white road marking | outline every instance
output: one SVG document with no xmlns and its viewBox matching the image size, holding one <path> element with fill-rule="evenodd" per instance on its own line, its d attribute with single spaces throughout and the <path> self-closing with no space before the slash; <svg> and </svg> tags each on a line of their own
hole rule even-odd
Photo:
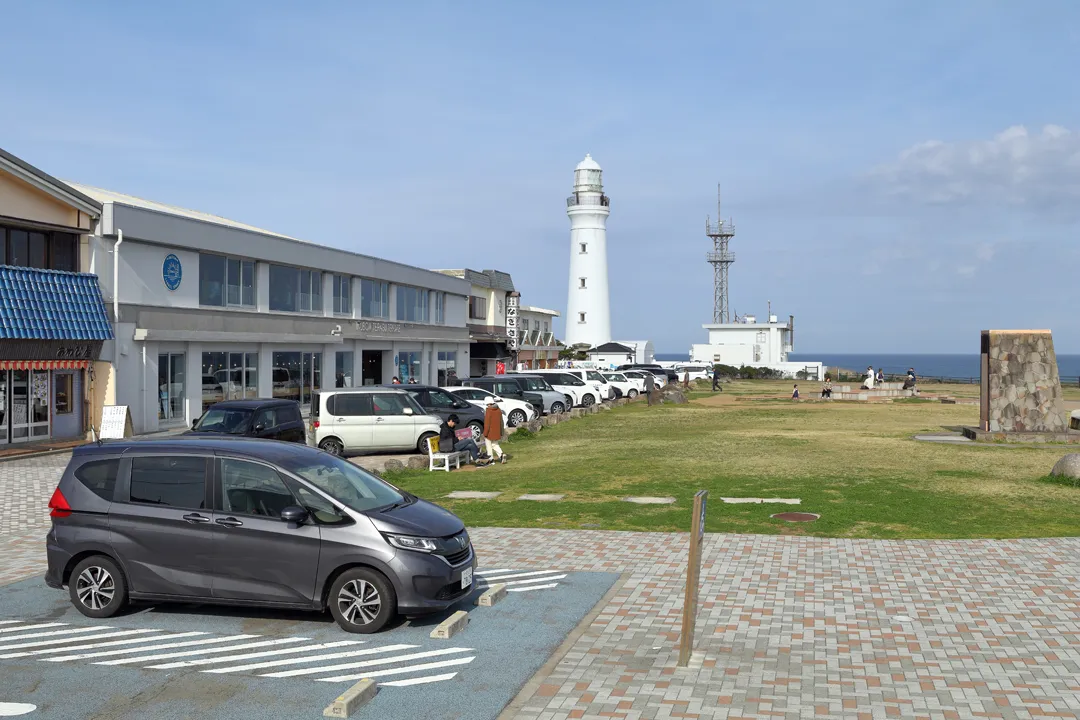
<svg viewBox="0 0 1080 720">
<path fill-rule="evenodd" d="M 67 625 L 67 623 L 41 623 L 31 625 L 13 628 L 0 628 L 0 633 L 19 632 L 28 630 L 39 629 L 54 627 L 59 627 Z"/>
<path fill-rule="evenodd" d="M 560 575 L 552 576 L 522 580 L 513 580 L 503 583 L 499 580 L 497 584 L 516 585 L 524 585 L 547 582 L 566 578 L 568 576 L 564 574 Z M 489 583 L 493 585 L 497 583 Z"/>
<path fill-rule="evenodd" d="M 100 627 L 89 627 L 51 631 L 14 636 L 6 636 L 0 639 L 0 643 L 5 644 L 0 646 L 0 650 L 5 649 L 7 643 L 12 643 L 28 639 L 66 635 L 114 629 L 108 626 L 102 626 Z"/>
<path fill-rule="evenodd" d="M 326 678 L 317 678 L 316 681 L 331 682 L 352 681 L 367 678 L 373 678 L 421 671 L 446 667 L 463 665 L 471 663 L 476 657 L 472 656 L 466 658 L 430 663 L 393 669 L 368 672 L 362 674 L 341 676 Z"/>
<path fill-rule="evenodd" d="M 534 576 L 557 574 L 559 571 L 540 571 L 518 572 L 511 571 L 511 574 L 499 575 L 495 575 L 486 573 L 477 576 L 490 582 L 496 581 L 501 582 L 504 580 Z"/>
<path fill-rule="evenodd" d="M 143 635 L 147 633 L 155 632 L 154 630 L 138 629 L 136 630 L 115 631 L 96 635 L 78 637 L 74 638 L 70 637 L 32 642 L 0 647 L 0 652 L 19 649 L 48 646 L 76 642 L 81 642 L 87 640 L 93 640 L 133 635 L 138 634 Z M 0 658 L 5 658 L 10 657 L 6 654 L 2 654 Z"/>
<path fill-rule="evenodd" d="M 266 640 L 225 647 L 205 648 L 175 653 L 168 653 L 137 657 L 124 658 L 94 663 L 100 665 L 116 665 L 147 662 L 178 657 L 226 652 L 251 648 L 281 645 L 287 643 L 294 643 L 299 640 L 309 640 L 310 638 L 287 637 L 273 640 Z M 156 648 L 147 648 L 150 652 Z"/>
<path fill-rule="evenodd" d="M 411 660 L 464 652 L 471 652 L 475 650 L 468 648 L 449 648 L 437 650 L 414 653 L 354 663 L 347 663 L 323 667 L 299 669 L 259 675 L 263 677 L 292 677 L 304 675 L 309 675 L 340 670 L 350 670 Z M 370 677 L 370 673 L 357 677 Z"/>
<path fill-rule="evenodd" d="M 124 654 L 144 652 L 150 652 L 163 649 L 211 644 L 253 638 L 259 635 L 238 635 L 219 638 L 214 638 L 176 643 L 147 647 L 133 648 L 95 653 L 75 655 L 42 659 L 51 662 L 61 662 Z"/>
<path fill-rule="evenodd" d="M 14 703 L 0 702 L 0 717 L 19 716 L 27 714 L 37 709 L 37 705 L 22 703 Z"/>
<path fill-rule="evenodd" d="M 210 670 L 204 670 L 205 673 L 214 673 L 218 674 L 251 670 L 293 664 L 309 663 L 341 658 L 372 655 L 384 652 L 393 652 L 416 648 L 416 645 L 399 644 L 362 650 L 341 652 L 324 655 L 309 656 L 257 663 L 232 667 L 217 668 Z"/>
<path fill-rule="evenodd" d="M 480 569 L 477 569 L 477 576 L 479 577 L 483 575 L 495 574 L 499 573 L 508 572 L 514 572 L 514 569 L 490 569 L 492 570 L 484 569 L 481 574 Z"/>
<path fill-rule="evenodd" d="M 326 643 L 264 651 L 212 658 L 206 658 L 149 666 L 154 669 L 168 669 L 218 663 L 222 663 L 278 655 L 333 648 L 345 646 L 363 644 L 364 641 L 350 641 L 346 640 Z"/>
<path fill-rule="evenodd" d="M 415 685 L 426 684 L 448 680 L 455 678 L 458 673 L 454 672 L 445 674 L 421 677 L 402 680 L 391 681 L 378 684 L 384 687 L 388 686 L 393 687 L 405 687 Z"/>
<path fill-rule="evenodd" d="M 523 592 L 540 589 L 548 589 L 557 587 L 559 583 L 551 583 L 553 584 L 537 585 L 513 588 L 507 588 L 507 592 Z"/>
<path fill-rule="evenodd" d="M 153 638 L 141 637 L 130 639 L 88 644 L 45 649 L 0 655 L 0 659 L 5 659 L 44 654 L 61 653 L 94 649 L 147 642 L 151 640 L 155 642 L 203 635 L 207 632 L 187 632 L 184 633 L 154 636 Z M 84 642 L 94 638 L 80 637 L 77 642 Z"/>
<path fill-rule="evenodd" d="M 21 623 L 25 621 L 20 620 L 0 620 L 0 625 L 3 625 Z"/>
</svg>

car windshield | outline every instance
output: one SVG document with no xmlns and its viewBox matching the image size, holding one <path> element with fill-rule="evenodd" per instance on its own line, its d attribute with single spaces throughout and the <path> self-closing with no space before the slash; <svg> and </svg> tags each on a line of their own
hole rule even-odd
<svg viewBox="0 0 1080 720">
<path fill-rule="evenodd" d="M 406 502 L 406 498 L 395 489 L 346 460 L 327 454 L 314 458 L 305 452 L 302 457 L 282 461 L 282 467 L 307 481 L 333 498 L 351 509 L 361 512 L 398 503 Z"/>
<path fill-rule="evenodd" d="M 553 389 L 547 381 L 541 378 L 526 378 L 527 389 L 531 391 L 552 391 Z"/>
<path fill-rule="evenodd" d="M 602 382 L 606 382 L 604 377 L 600 372 L 589 370 L 591 371 L 587 371 L 587 376 L 589 380 L 597 381 Z"/>
<path fill-rule="evenodd" d="M 626 382 L 626 377 L 620 374 L 608 374 L 604 376 L 609 380 L 617 382 Z"/>
<path fill-rule="evenodd" d="M 201 432 L 213 432 L 231 434 L 241 434 L 247 432 L 254 411 L 247 409 L 211 407 L 203 416 L 194 429 Z"/>
</svg>

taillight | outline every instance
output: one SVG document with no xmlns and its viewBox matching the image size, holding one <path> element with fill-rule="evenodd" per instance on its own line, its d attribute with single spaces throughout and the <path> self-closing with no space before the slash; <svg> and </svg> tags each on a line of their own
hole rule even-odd
<svg viewBox="0 0 1080 720">
<path fill-rule="evenodd" d="M 58 487 L 54 492 L 49 502 L 48 506 L 51 510 L 50 515 L 53 517 L 66 517 L 70 515 L 72 511 L 66 499 Z"/>
<path fill-rule="evenodd" d="M 312 424 L 313 429 L 318 429 L 320 426 L 320 421 L 318 420 L 314 420 Z"/>
</svg>

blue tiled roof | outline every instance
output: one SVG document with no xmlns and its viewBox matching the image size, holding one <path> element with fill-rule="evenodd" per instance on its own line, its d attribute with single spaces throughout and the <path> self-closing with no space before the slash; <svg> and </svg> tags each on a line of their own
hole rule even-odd
<svg viewBox="0 0 1080 720">
<path fill-rule="evenodd" d="M 108 340 L 114 338 L 96 275 L 8 266 L 0 266 L 0 339 L 88 340 Z"/>
</svg>

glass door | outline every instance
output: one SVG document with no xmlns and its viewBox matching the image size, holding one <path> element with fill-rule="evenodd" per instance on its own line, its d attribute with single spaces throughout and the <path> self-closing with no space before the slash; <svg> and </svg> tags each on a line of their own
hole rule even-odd
<svg viewBox="0 0 1080 720">
<path fill-rule="evenodd" d="M 30 374 L 30 439 L 43 439 L 50 436 L 51 414 L 49 371 L 34 370 Z"/>
<path fill-rule="evenodd" d="M 258 382 L 257 377 L 258 357 L 258 353 L 245 353 L 245 359 L 244 399 L 254 399 L 258 397 Z"/>
<path fill-rule="evenodd" d="M 158 356 L 159 408 L 159 421 L 165 425 L 180 425 L 185 423 L 184 403 L 185 397 L 185 373 L 186 353 L 163 353 Z"/>
<path fill-rule="evenodd" d="M 24 442 L 30 440 L 29 393 L 29 381 L 30 371 L 24 370 L 11 370 L 9 385 L 11 419 L 10 424 L 10 439 L 11 443 Z"/>
</svg>

